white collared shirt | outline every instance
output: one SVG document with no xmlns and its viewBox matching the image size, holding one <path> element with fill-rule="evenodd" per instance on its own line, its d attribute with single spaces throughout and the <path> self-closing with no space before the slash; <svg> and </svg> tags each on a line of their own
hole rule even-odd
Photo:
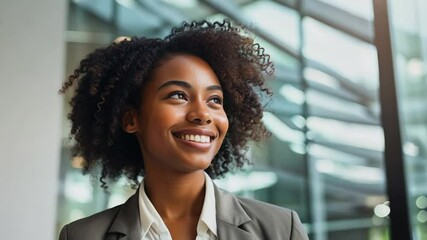
<svg viewBox="0 0 427 240">
<path fill-rule="evenodd" d="M 139 195 L 138 199 L 140 212 L 140 219 L 142 232 L 142 236 L 141 240 L 172 240 L 169 230 L 156 210 L 144 190 L 144 181 L 140 185 Z M 200 217 L 197 226 L 197 235 L 196 240 L 217 240 L 216 210 L 214 189 L 212 179 L 205 173 L 205 197 Z"/>
</svg>

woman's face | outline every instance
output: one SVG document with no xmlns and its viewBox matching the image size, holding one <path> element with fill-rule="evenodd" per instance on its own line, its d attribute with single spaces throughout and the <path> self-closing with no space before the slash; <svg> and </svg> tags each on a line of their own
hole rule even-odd
<svg viewBox="0 0 427 240">
<path fill-rule="evenodd" d="M 144 87 L 142 91 L 141 107 L 136 114 L 136 134 L 140 142 L 146 173 L 155 169 L 163 171 L 173 171 L 179 173 L 186 173 L 206 169 L 220 148 L 228 129 L 228 120 L 223 107 L 223 93 L 216 75 L 212 69 L 204 60 L 192 55 L 175 55 L 164 60 L 160 66 L 155 69 L 150 79 Z"/>
</svg>

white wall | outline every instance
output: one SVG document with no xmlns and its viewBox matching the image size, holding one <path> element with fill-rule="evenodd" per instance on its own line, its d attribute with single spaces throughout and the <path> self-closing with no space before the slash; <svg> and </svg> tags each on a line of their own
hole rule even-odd
<svg viewBox="0 0 427 240">
<path fill-rule="evenodd" d="M 64 35 L 66 15 L 66 0 L 1 0 L 0 5 L 0 183 L 0 238 L 18 240 L 23 239 L 48 240 L 57 238 L 55 231 L 57 197 L 62 104 L 62 97 L 56 93 L 63 79 L 64 57 Z"/>
</svg>

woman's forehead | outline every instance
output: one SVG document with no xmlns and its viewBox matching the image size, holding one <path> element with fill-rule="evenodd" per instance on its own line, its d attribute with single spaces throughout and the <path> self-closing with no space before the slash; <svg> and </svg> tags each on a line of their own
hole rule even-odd
<svg viewBox="0 0 427 240">
<path fill-rule="evenodd" d="M 153 85 L 161 85 L 165 82 L 173 80 L 183 81 L 187 82 L 191 85 L 197 84 L 208 85 L 220 85 L 218 78 L 211 66 L 205 61 L 199 57 L 193 55 L 185 54 L 178 54 L 176 55 L 170 56 L 162 61 L 153 71 L 150 78 L 150 81 L 154 81 Z"/>
</svg>

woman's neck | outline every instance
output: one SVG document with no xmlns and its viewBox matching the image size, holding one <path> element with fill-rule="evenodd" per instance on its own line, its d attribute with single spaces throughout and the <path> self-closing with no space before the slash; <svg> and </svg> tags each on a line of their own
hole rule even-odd
<svg viewBox="0 0 427 240">
<path fill-rule="evenodd" d="M 174 175 L 172 174 L 157 174 L 153 176 L 149 174 L 145 174 L 144 183 L 145 192 L 161 217 L 165 220 L 176 220 L 192 216 L 199 217 L 203 206 L 205 191 L 205 176 L 203 171 L 198 171 L 193 173 L 179 174 Z"/>
</svg>

